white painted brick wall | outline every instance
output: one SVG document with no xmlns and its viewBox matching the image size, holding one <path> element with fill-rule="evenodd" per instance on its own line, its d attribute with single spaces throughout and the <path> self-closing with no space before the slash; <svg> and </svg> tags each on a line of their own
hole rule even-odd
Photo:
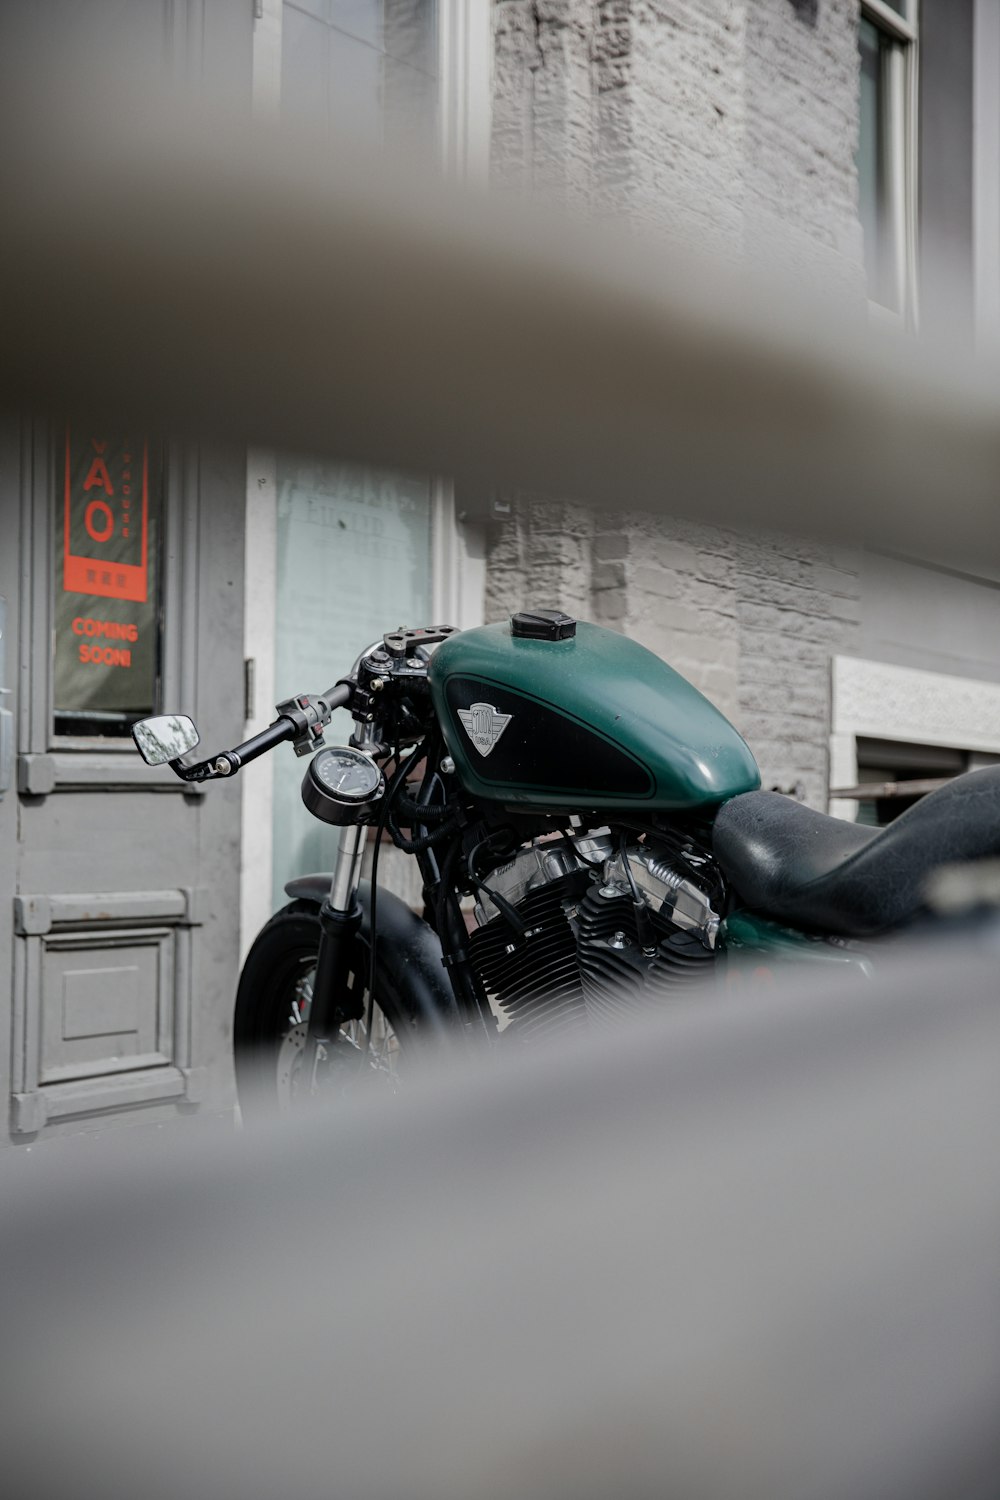
<svg viewBox="0 0 1000 1500">
<path fill-rule="evenodd" d="M 752 252 L 762 250 L 771 262 L 778 254 L 783 270 L 802 280 L 852 293 L 860 307 L 864 299 L 862 232 L 856 208 L 855 150 L 859 112 L 858 0 L 761 0 L 747 5 L 745 94 L 746 102 L 746 194 L 745 246 Z"/>
<path fill-rule="evenodd" d="M 508 189 L 539 192 L 591 213 L 622 212 L 648 232 L 712 248 L 729 259 L 778 249 L 783 271 L 847 300 L 861 313 L 864 301 L 854 158 L 858 111 L 857 0 L 495 0 L 493 179 Z M 487 619 L 527 603 L 555 605 L 623 631 L 671 662 L 734 719 L 758 756 L 765 785 L 797 789 L 816 807 L 826 803 L 830 655 L 855 648 L 859 614 L 859 571 L 849 555 L 795 539 L 701 526 L 630 511 L 599 516 L 577 504 L 513 495 L 511 517 L 494 524 L 487 575 Z"/>
</svg>

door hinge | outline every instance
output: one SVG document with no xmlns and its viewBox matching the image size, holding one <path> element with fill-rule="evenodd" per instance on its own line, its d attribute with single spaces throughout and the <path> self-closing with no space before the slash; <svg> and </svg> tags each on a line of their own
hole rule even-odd
<svg viewBox="0 0 1000 1500">
<path fill-rule="evenodd" d="M 14 757 L 14 745 L 13 714 L 5 708 L 0 707 L 0 799 L 10 789 L 12 784 Z"/>
<path fill-rule="evenodd" d="M 256 659 L 251 657 L 244 660 L 244 719 L 248 722 L 252 721 L 255 717 L 256 679 Z"/>
<path fill-rule="evenodd" d="M 253 16 L 255 20 L 263 19 L 264 13 L 264 0 L 253 0 Z"/>
</svg>

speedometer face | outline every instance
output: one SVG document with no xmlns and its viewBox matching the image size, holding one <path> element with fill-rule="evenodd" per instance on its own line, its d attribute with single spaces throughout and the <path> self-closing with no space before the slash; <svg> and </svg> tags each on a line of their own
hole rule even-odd
<svg viewBox="0 0 1000 1500">
<path fill-rule="evenodd" d="M 302 799 L 309 811 L 321 820 L 337 827 L 366 822 L 385 791 L 384 779 L 377 765 L 366 755 L 351 747 L 334 746 L 320 750 L 311 760 L 302 782 Z"/>
<path fill-rule="evenodd" d="M 378 788 L 381 778 L 379 770 L 369 758 L 360 752 L 347 748 L 330 748 L 319 753 L 314 759 L 313 770 L 319 782 L 334 796 L 352 800 L 359 800 L 371 796 Z"/>
</svg>

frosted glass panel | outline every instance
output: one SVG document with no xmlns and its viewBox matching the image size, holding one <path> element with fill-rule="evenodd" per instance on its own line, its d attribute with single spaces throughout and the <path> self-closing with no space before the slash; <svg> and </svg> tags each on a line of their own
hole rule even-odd
<svg viewBox="0 0 1000 1500">
<path fill-rule="evenodd" d="M 281 112 L 284 118 L 301 123 L 327 121 L 329 116 L 329 84 L 327 54 L 327 29 L 324 23 L 309 11 L 287 4 L 283 7 Z"/>
<path fill-rule="evenodd" d="M 284 457 L 278 462 L 276 671 L 275 690 L 278 701 L 298 691 L 321 692 L 348 670 L 360 651 L 390 628 L 431 623 L 431 495 L 428 481 L 363 469 Z M 274 756 L 274 865 L 275 905 L 284 903 L 283 883 L 294 875 L 331 868 L 338 833 L 313 819 L 302 806 L 299 789 L 306 762 L 281 749 Z M 327 738 L 346 740 L 353 726 L 349 716 L 341 710 L 335 717 Z"/>
<path fill-rule="evenodd" d="M 435 0 L 285 0 L 283 7 L 281 111 L 284 118 L 331 129 L 336 139 L 433 151 L 437 100 L 437 21 Z"/>
</svg>

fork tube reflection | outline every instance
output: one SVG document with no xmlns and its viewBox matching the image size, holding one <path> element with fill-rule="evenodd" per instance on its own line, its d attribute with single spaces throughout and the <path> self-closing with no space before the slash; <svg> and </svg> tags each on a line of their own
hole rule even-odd
<svg viewBox="0 0 1000 1500">
<path fill-rule="evenodd" d="M 359 825 L 348 825 L 341 828 L 337 856 L 328 899 L 329 905 L 338 912 L 349 912 L 352 908 L 357 887 L 364 842 L 364 829 Z"/>
</svg>

